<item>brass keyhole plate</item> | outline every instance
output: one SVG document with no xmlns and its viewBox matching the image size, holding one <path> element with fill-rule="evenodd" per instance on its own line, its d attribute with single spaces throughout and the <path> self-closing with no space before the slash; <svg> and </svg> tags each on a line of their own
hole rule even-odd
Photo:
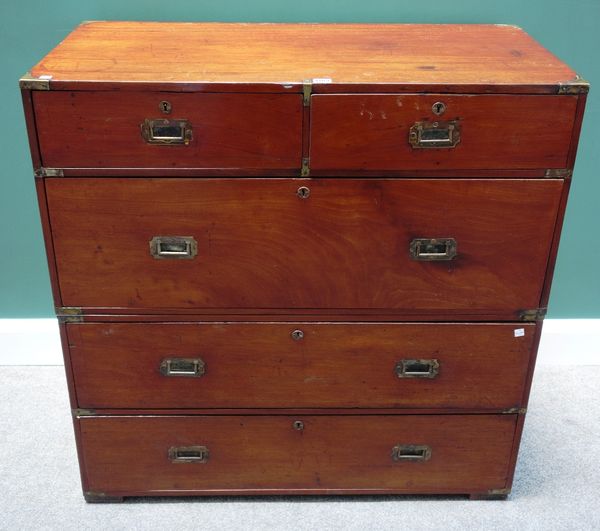
<svg viewBox="0 0 600 531">
<path fill-rule="evenodd" d="M 298 188 L 297 192 L 297 196 L 302 199 L 307 199 L 310 195 L 310 190 L 307 186 L 302 186 Z"/>
<path fill-rule="evenodd" d="M 439 102 L 435 102 L 432 106 L 432 110 L 433 114 L 438 115 L 438 116 L 444 114 L 444 113 L 446 109 L 446 104 L 442 102 L 438 101 Z"/>
<path fill-rule="evenodd" d="M 172 110 L 172 106 L 170 102 L 165 100 L 164 100 L 159 103 L 159 110 L 165 114 L 170 114 Z"/>
</svg>

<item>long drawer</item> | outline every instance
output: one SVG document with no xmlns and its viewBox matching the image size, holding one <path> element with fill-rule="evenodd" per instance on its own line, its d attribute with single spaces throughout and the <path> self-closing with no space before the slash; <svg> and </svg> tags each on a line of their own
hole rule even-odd
<svg viewBox="0 0 600 531">
<path fill-rule="evenodd" d="M 230 494 L 282 492 L 298 493 L 351 492 L 469 493 L 505 488 L 516 422 L 515 415 L 433 415 L 301 416 L 247 416 L 90 417 L 78 419 L 81 437 L 82 461 L 88 490 L 112 495 L 159 494 Z"/>
<path fill-rule="evenodd" d="M 313 95 L 311 103 L 311 131 L 310 160 L 312 170 L 430 170 L 566 168 L 578 96 L 488 95 L 438 95 L 392 94 L 336 95 Z"/>
<path fill-rule="evenodd" d="M 134 92 L 49 92 L 33 92 L 36 122 L 42 161 L 45 166 L 64 168 L 178 168 L 241 169 L 299 169 L 301 164 L 302 126 L 302 100 L 300 94 L 257 94 Z"/>
<path fill-rule="evenodd" d="M 539 306 L 563 184 L 557 180 L 371 179 L 174 179 L 48 178 L 45 183 L 62 306 L 140 309 L 314 309 L 390 309 L 405 312 L 514 312 Z"/>
<path fill-rule="evenodd" d="M 298 408 L 325 407 L 366 408 L 381 407 L 507 409 L 520 406 L 536 325 L 490 324 L 298 323 L 85 323 L 67 325 L 69 348 L 78 404 L 84 408 Z"/>
</svg>

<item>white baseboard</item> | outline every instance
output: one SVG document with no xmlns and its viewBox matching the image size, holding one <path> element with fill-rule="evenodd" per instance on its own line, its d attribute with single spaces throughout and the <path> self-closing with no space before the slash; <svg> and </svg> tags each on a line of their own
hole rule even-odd
<svg viewBox="0 0 600 531">
<path fill-rule="evenodd" d="M 58 328 L 56 319 L 0 319 L 0 365 L 62 365 L 63 361 Z M 547 319 L 544 324 L 538 359 L 538 364 L 567 365 L 600 365 L 600 319 Z"/>
<path fill-rule="evenodd" d="M 600 319 L 546 319 L 544 322 L 542 336 L 538 353 L 538 363 L 542 364 L 563 365 L 600 365 Z"/>
<path fill-rule="evenodd" d="M 63 360 L 57 318 L 47 319 L 0 319 L 0 365 L 63 365 Z"/>
</svg>

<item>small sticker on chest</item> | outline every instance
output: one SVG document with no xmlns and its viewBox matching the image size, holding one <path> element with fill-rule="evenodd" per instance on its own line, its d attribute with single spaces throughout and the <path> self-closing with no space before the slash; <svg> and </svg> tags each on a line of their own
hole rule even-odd
<svg viewBox="0 0 600 531">
<path fill-rule="evenodd" d="M 514 337 L 523 337 L 525 334 L 525 329 L 523 328 L 517 328 L 519 329 L 514 329 Z"/>
</svg>

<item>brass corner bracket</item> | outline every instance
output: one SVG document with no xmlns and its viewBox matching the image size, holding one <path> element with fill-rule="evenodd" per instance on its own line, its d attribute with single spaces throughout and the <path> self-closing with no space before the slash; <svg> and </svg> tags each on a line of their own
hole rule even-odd
<svg viewBox="0 0 600 531">
<path fill-rule="evenodd" d="M 562 169 L 546 169 L 544 176 L 546 178 L 555 178 L 570 179 L 572 176 L 572 170 L 564 168 Z"/>
<path fill-rule="evenodd" d="M 302 177 L 308 177 L 310 174 L 310 161 L 308 157 L 304 157 L 306 158 L 302 158 L 302 163 L 300 175 Z"/>
<path fill-rule="evenodd" d="M 64 173 L 63 169 L 57 168 L 53 168 L 39 167 L 34 170 L 34 175 L 39 178 L 46 177 L 64 177 Z"/>
<path fill-rule="evenodd" d="M 78 408 L 72 410 L 72 413 L 74 417 L 79 417 L 94 416 L 96 413 L 96 411 L 92 409 L 88 409 Z"/>
<path fill-rule="evenodd" d="M 532 322 L 533 321 L 543 320 L 547 312 L 547 308 L 539 308 L 537 309 L 523 310 L 519 312 L 519 319 L 522 321 Z"/>
<path fill-rule="evenodd" d="M 20 88 L 24 90 L 50 90 L 50 76 L 46 76 L 42 78 L 33 77 L 31 73 L 27 72 L 20 78 L 19 83 Z"/>
<path fill-rule="evenodd" d="M 526 413 L 527 412 L 527 408 L 523 407 L 514 407 L 501 411 L 502 414 L 517 414 L 522 415 Z"/>
<path fill-rule="evenodd" d="M 304 80 L 303 83 L 303 106 L 307 107 L 310 106 L 311 101 L 312 87 L 312 82 L 309 80 Z"/>
<path fill-rule="evenodd" d="M 588 93 L 589 92 L 590 84 L 584 79 L 578 75 L 574 79 L 564 82 L 559 82 L 557 93 L 562 94 L 572 95 Z"/>
<path fill-rule="evenodd" d="M 77 307 L 57 307 L 56 310 L 57 317 L 60 323 L 79 323 L 84 321 L 84 318 L 82 309 Z"/>
<path fill-rule="evenodd" d="M 115 496 L 109 495 L 103 492 L 89 491 L 84 491 L 83 495 L 86 502 L 91 503 L 108 503 L 123 502 L 123 497 L 119 496 Z"/>
<path fill-rule="evenodd" d="M 493 499 L 497 499 L 501 500 L 504 499 L 511 493 L 511 489 L 509 488 L 502 488 L 500 489 L 491 489 L 487 491 L 487 495 L 491 501 Z"/>
</svg>

